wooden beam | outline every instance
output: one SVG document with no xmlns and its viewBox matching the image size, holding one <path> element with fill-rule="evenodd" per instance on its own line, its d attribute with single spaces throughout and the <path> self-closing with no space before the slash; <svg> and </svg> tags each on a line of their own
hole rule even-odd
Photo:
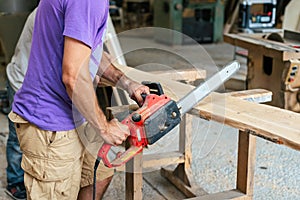
<svg viewBox="0 0 300 200">
<path fill-rule="evenodd" d="M 237 200 L 246 200 L 250 199 L 241 192 L 237 190 L 229 190 L 231 191 L 219 192 L 221 193 L 210 194 L 193 198 L 189 198 L 189 200 L 222 200 L 226 199 Z"/>
<path fill-rule="evenodd" d="M 126 200 L 138 200 L 142 199 L 143 195 L 142 190 L 143 185 L 142 166 L 142 158 L 143 154 L 141 153 L 140 153 L 136 155 L 136 156 L 126 163 L 126 178 L 125 182 L 126 196 Z"/>
<path fill-rule="evenodd" d="M 239 98 L 250 102 L 260 103 L 264 103 L 272 101 L 272 92 L 264 89 L 253 89 L 249 90 L 237 91 L 226 93 L 226 95 Z"/>
<path fill-rule="evenodd" d="M 240 131 L 239 133 L 238 152 L 237 173 L 237 178 L 236 189 L 242 192 L 251 198 L 253 197 L 254 175 L 255 164 L 256 150 L 256 137 L 247 133 Z"/>
<path fill-rule="evenodd" d="M 182 80 L 187 82 L 191 82 L 196 80 L 199 79 L 205 79 L 206 77 L 206 70 L 201 70 L 193 68 L 194 69 L 188 69 L 172 70 L 154 71 L 150 71 L 148 72 L 155 75 L 159 75 L 162 79 L 163 78 L 174 80 Z"/>
<path fill-rule="evenodd" d="M 191 113 L 195 114 L 195 115 L 208 120 L 212 120 L 220 122 L 243 131 L 249 134 L 255 135 L 278 144 L 284 145 L 297 150 L 300 150 L 300 114 L 290 111 L 271 106 L 249 102 L 223 94 L 213 93 L 212 94 L 199 103 L 197 106 L 192 109 Z"/>
<path fill-rule="evenodd" d="M 184 154 L 179 152 L 175 152 L 177 151 L 173 152 L 168 152 L 161 154 L 151 154 L 143 155 L 143 168 L 148 168 L 161 166 L 165 166 L 169 165 L 174 164 L 184 163 Z"/>
</svg>

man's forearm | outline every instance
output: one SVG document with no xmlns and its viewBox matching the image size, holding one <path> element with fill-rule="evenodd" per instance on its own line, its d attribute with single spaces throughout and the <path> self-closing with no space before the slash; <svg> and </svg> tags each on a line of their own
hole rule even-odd
<svg viewBox="0 0 300 200">
<path fill-rule="evenodd" d="M 62 79 L 66 87 L 66 90 L 73 103 L 78 110 L 96 129 L 101 130 L 102 133 L 105 133 L 108 125 L 108 123 L 105 116 L 102 112 L 98 105 L 98 102 L 94 90 L 91 77 L 90 76 L 88 64 L 90 60 L 90 49 L 78 41 L 71 38 L 66 37 L 65 42 L 64 56 L 63 61 L 62 68 L 63 72 L 62 75 Z"/>
<path fill-rule="evenodd" d="M 103 52 L 102 60 L 101 61 L 97 74 L 100 78 L 100 80 L 99 84 L 106 85 L 115 86 L 122 89 L 127 90 L 132 80 L 127 77 L 124 73 L 113 65 L 111 58 L 109 54 L 105 52 Z"/>
<path fill-rule="evenodd" d="M 82 69 L 77 78 L 76 82 L 71 86 L 70 84 L 66 84 L 66 86 L 67 92 L 72 100 L 73 103 L 81 114 L 85 117 L 85 119 L 91 123 L 93 127 L 94 127 L 99 131 L 103 133 L 105 133 L 107 129 L 107 123 L 106 118 L 101 109 L 99 108 L 97 99 L 94 90 L 91 78 L 89 77 L 89 73 L 83 72 L 84 70 Z"/>
<path fill-rule="evenodd" d="M 131 80 L 127 77 L 126 76 L 123 72 L 118 69 L 111 63 L 109 66 L 100 66 L 100 69 L 97 74 L 100 78 L 100 84 L 108 85 L 112 86 L 116 86 L 122 89 L 127 89 L 128 85 Z"/>
<path fill-rule="evenodd" d="M 100 78 L 100 85 L 103 83 L 108 84 L 112 86 L 115 86 L 122 89 L 127 91 L 130 97 L 134 100 L 140 105 L 144 104 L 143 103 L 143 99 L 141 95 L 142 93 L 149 94 L 149 88 L 145 86 L 144 86 L 137 82 L 132 80 L 129 78 L 120 70 L 113 65 L 110 58 L 108 54 L 104 52 L 103 55 L 97 74 Z"/>
</svg>

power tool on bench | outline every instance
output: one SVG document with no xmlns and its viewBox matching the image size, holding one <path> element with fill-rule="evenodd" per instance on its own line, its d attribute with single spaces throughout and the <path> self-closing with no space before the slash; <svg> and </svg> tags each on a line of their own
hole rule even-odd
<svg viewBox="0 0 300 200">
<path fill-rule="evenodd" d="M 123 165 L 137 154 L 141 152 L 143 148 L 154 143 L 164 136 L 180 123 L 181 117 L 196 105 L 196 104 L 210 93 L 218 88 L 238 70 L 240 66 L 238 62 L 233 61 L 206 81 L 198 86 L 177 102 L 176 102 L 164 94 L 159 83 L 144 82 L 150 89 L 151 93 L 145 97 L 144 104 L 139 109 L 132 113 L 121 122 L 128 126 L 130 131 L 130 135 L 128 139 L 130 146 L 128 149 L 111 162 L 109 160 L 107 156 L 108 153 L 111 148 L 111 145 L 105 143 L 99 150 L 97 158 L 98 162 L 102 159 L 104 164 L 108 167 L 117 167 Z"/>
</svg>

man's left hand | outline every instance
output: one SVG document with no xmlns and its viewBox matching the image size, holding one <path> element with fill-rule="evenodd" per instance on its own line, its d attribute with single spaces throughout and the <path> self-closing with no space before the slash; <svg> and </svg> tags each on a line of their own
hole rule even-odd
<svg viewBox="0 0 300 200">
<path fill-rule="evenodd" d="M 141 95 L 144 94 L 150 94 L 149 86 L 148 88 L 147 86 L 141 84 L 134 81 L 131 81 L 128 86 L 127 91 L 129 94 L 131 99 L 132 99 L 137 102 L 139 106 L 142 106 L 144 102 L 144 100 Z"/>
</svg>

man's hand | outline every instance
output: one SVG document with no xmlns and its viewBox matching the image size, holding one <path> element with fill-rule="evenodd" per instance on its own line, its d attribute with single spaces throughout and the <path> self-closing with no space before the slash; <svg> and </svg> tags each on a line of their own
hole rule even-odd
<svg viewBox="0 0 300 200">
<path fill-rule="evenodd" d="M 120 123 L 117 119 L 114 119 L 109 122 L 108 123 L 107 129 L 105 131 L 101 131 L 101 136 L 107 144 L 113 145 L 114 146 L 121 145 L 126 139 L 130 134 L 129 130 L 127 126 Z"/>
<path fill-rule="evenodd" d="M 144 101 L 144 100 L 141 95 L 142 94 L 150 94 L 150 91 L 148 87 L 138 83 L 134 81 L 130 81 L 130 83 L 128 85 L 127 89 L 126 89 L 130 96 L 130 98 L 137 102 L 139 106 L 142 106 Z"/>
</svg>

